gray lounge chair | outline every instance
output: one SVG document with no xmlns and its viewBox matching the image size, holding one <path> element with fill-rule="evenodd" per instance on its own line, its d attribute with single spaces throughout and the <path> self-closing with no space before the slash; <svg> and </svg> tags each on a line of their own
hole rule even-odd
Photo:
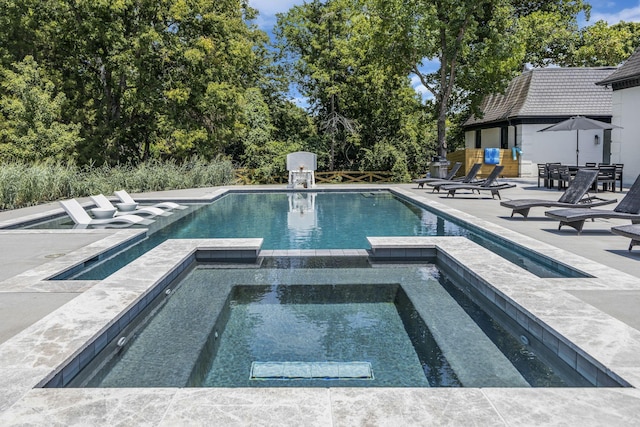
<svg viewBox="0 0 640 427">
<path fill-rule="evenodd" d="M 503 165 L 496 165 L 490 174 L 482 183 L 476 184 L 471 183 L 463 184 L 452 184 L 444 185 L 440 188 L 448 192 L 447 197 L 451 196 L 454 197 L 457 190 L 470 190 L 473 192 L 490 191 L 493 199 L 497 195 L 501 200 L 499 190 L 515 187 L 515 184 L 505 183 L 496 183 L 497 180 L 504 167 Z"/>
<path fill-rule="evenodd" d="M 470 183 L 478 183 L 483 182 L 475 179 L 482 165 L 482 164 L 476 162 L 471 168 L 465 177 L 461 180 L 443 180 L 432 182 L 426 184 L 433 187 L 432 192 L 439 191 L 441 186 L 449 184 Z"/>
<path fill-rule="evenodd" d="M 559 230 L 564 224 L 576 229 L 579 234 L 582 230 L 584 223 L 587 219 L 604 218 L 630 219 L 633 224 L 640 223 L 640 174 L 624 197 L 613 210 L 576 208 L 555 210 L 545 212 L 546 216 L 560 221 Z"/>
<path fill-rule="evenodd" d="M 116 227 L 129 226 L 133 224 L 148 225 L 154 222 L 153 220 L 145 219 L 136 215 L 125 215 L 116 217 L 99 219 L 91 218 L 78 201 L 74 199 L 71 199 L 58 202 L 79 228 L 85 227 L 92 225 Z"/>
<path fill-rule="evenodd" d="M 522 199 L 506 201 L 501 201 L 500 205 L 512 209 L 511 218 L 516 214 L 520 214 L 526 219 L 531 208 L 536 207 L 552 207 L 575 208 L 589 208 L 617 202 L 617 199 L 602 199 L 595 197 L 585 196 L 598 176 L 598 170 L 581 169 L 577 171 L 576 175 L 560 198 L 556 201 L 537 199 Z"/>
<path fill-rule="evenodd" d="M 459 169 L 461 168 L 462 164 L 461 162 L 456 162 L 452 167 L 448 174 L 443 178 L 432 177 L 428 177 L 417 179 L 411 181 L 418 184 L 418 188 L 422 188 L 425 183 L 440 181 L 444 180 L 451 181 L 451 180 L 458 181 L 463 179 L 463 177 L 456 179 L 454 178 Z"/>
<path fill-rule="evenodd" d="M 626 237 L 631 238 L 631 241 L 628 250 L 631 251 L 634 245 L 640 245 L 640 224 L 630 224 L 632 225 L 616 226 L 611 228 L 611 231 L 616 234 Z"/>
</svg>

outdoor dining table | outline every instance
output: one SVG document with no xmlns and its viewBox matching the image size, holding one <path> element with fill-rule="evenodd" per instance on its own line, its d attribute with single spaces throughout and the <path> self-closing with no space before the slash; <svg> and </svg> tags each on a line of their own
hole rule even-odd
<svg viewBox="0 0 640 427">
<path fill-rule="evenodd" d="M 591 166 L 562 165 L 561 163 L 547 163 L 545 166 L 544 179 L 545 187 L 552 188 L 556 186 L 554 181 L 558 181 L 558 190 L 564 189 L 565 184 L 568 185 L 579 169 L 594 169 L 599 171 L 598 176 L 592 187 L 593 191 L 597 192 L 600 184 L 602 185 L 602 191 L 616 191 L 616 182 L 620 182 L 620 190 L 622 192 L 623 164 Z"/>
</svg>

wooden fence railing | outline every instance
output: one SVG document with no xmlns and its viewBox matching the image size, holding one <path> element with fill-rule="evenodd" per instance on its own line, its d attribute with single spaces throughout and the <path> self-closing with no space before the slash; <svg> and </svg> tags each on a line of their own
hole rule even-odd
<svg viewBox="0 0 640 427">
<path fill-rule="evenodd" d="M 335 171 L 331 172 L 315 172 L 316 183 L 375 183 L 373 182 L 382 183 L 386 183 L 391 182 L 392 174 L 391 172 L 381 171 Z"/>
<path fill-rule="evenodd" d="M 315 179 L 317 184 L 324 183 L 322 184 L 337 183 L 347 184 L 354 183 L 387 183 L 392 182 L 392 173 L 387 171 L 332 171 L 330 172 L 315 172 Z M 266 179 L 255 174 L 255 171 L 246 169 L 235 169 L 236 184 L 246 185 L 253 184 L 286 184 L 288 181 L 288 176 L 271 176 Z"/>
</svg>

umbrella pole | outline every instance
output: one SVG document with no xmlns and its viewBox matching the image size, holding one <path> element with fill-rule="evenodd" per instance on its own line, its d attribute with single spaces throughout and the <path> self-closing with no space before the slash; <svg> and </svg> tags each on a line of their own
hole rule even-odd
<svg viewBox="0 0 640 427">
<path fill-rule="evenodd" d="M 576 130 L 576 166 L 579 166 L 579 130 Z"/>
</svg>

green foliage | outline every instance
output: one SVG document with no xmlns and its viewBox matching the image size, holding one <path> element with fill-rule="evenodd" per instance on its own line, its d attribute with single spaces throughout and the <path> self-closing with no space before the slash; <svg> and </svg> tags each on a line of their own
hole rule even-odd
<svg viewBox="0 0 640 427">
<path fill-rule="evenodd" d="M 408 162 L 406 167 L 412 171 L 422 167 L 415 153 L 423 151 L 427 137 L 424 112 L 404 70 L 400 72 L 376 59 L 372 43 L 375 21 L 371 19 L 366 2 L 362 0 L 333 0 L 322 2 L 316 0 L 294 8 L 279 17 L 278 24 L 275 31 L 281 43 L 281 47 L 292 62 L 293 78 L 300 91 L 309 101 L 314 114 L 318 133 L 317 143 L 306 148 L 319 154 L 319 163 L 330 169 L 353 169 L 362 168 L 366 158 L 377 143 L 391 144 L 400 149 L 407 149 Z"/>
<path fill-rule="evenodd" d="M 598 21 L 580 30 L 575 43 L 575 49 L 567 60 L 564 65 L 571 66 L 618 66 L 631 56 L 631 55 L 640 44 L 640 23 L 623 22 L 610 26 L 605 21 Z"/>
<path fill-rule="evenodd" d="M 446 125 L 448 114 L 462 107 L 454 103 L 459 93 L 464 94 L 463 103 L 479 103 L 484 94 L 502 88 L 508 81 L 522 54 L 516 35 L 517 22 L 513 5 L 507 0 L 442 0 L 435 2 L 425 2 L 418 0 L 371 0 L 374 16 L 378 23 L 374 38 L 377 55 L 380 60 L 406 74 L 413 73 L 433 96 L 434 108 L 433 112 L 437 127 L 438 155 L 445 155 L 447 151 L 446 136 Z M 434 72 L 424 67 L 427 60 L 438 64 Z"/>
<path fill-rule="evenodd" d="M 244 110 L 245 126 L 241 135 L 241 139 L 244 146 L 243 160 L 246 167 L 254 167 L 253 162 L 261 162 L 259 152 L 269 143 L 273 129 L 269 112 L 269 108 L 258 89 L 249 89 L 246 93 Z"/>
<path fill-rule="evenodd" d="M 32 57 L 27 56 L 22 62 L 12 64 L 11 69 L 2 70 L 0 88 L 0 159 L 28 161 L 43 160 L 69 160 L 74 157 L 76 145 L 82 141 L 79 135 L 79 125 L 62 123 L 62 113 L 66 100 L 64 93 L 57 92 L 54 83 L 45 76 Z"/>
<path fill-rule="evenodd" d="M 408 182 L 411 178 L 407 165 L 407 157 L 405 153 L 397 148 L 394 144 L 385 142 L 379 142 L 371 149 L 365 149 L 365 155 L 363 159 L 363 170 L 392 171 L 392 180 L 396 182 Z"/>
<path fill-rule="evenodd" d="M 271 122 L 273 126 L 272 135 L 273 140 L 286 141 L 290 143 L 301 143 L 310 151 L 314 150 L 313 140 L 317 137 L 317 131 L 312 118 L 306 111 L 288 100 L 278 99 L 269 103 L 270 109 Z"/>
<path fill-rule="evenodd" d="M 0 209 L 12 209 L 36 204 L 47 201 L 56 200 L 73 193 L 78 179 L 78 170 L 73 166 L 56 163 L 45 164 L 41 163 L 33 163 L 11 162 L 0 165 Z"/>
<path fill-rule="evenodd" d="M 66 198 L 82 197 L 100 193 L 109 194 L 123 188 L 133 192 L 156 191 L 173 189 L 205 187 L 231 184 L 235 176 L 234 170 L 230 161 L 221 158 L 210 161 L 195 158 L 183 163 L 152 161 L 142 163 L 135 167 L 129 165 L 92 167 L 80 168 L 72 164 L 56 163 L 36 163 L 8 162 L 0 165 L 0 209 L 13 209 Z"/>
<path fill-rule="evenodd" d="M 0 0 L 3 16 L 0 21 L 1 58 L 5 66 L 31 54 L 50 74 L 50 78 L 68 100 L 64 113 L 66 122 L 82 124 L 79 157 L 81 163 L 134 163 L 152 157 L 187 159 L 194 155 L 211 158 L 223 153 L 236 136 L 236 129 L 242 121 L 240 105 L 245 89 L 256 86 L 264 60 L 258 47 L 266 42 L 266 35 L 246 23 L 255 13 L 242 0 L 206 1 L 167 0 L 162 2 L 131 0 L 107 1 L 83 0 L 64 2 L 57 0 Z"/>
<path fill-rule="evenodd" d="M 542 67 L 555 64 L 562 64 L 567 61 L 575 47 L 578 28 L 577 23 L 574 18 L 567 22 L 564 16 L 556 12 L 537 11 L 529 15 L 521 17 L 519 21 L 519 37 L 526 53 L 522 59 L 523 65 L 527 63 L 537 67 Z"/>
<path fill-rule="evenodd" d="M 550 65 L 587 67 L 598 66 L 617 66 L 629 57 L 640 44 L 640 23 L 622 22 L 610 26 L 602 20 L 578 29 L 577 14 L 582 11 L 589 18 L 590 6 L 582 1 L 564 1 L 544 2 L 531 7 L 523 7 L 519 8 L 518 35 L 525 53 L 523 62 L 537 67 Z"/>
<path fill-rule="evenodd" d="M 241 161 L 242 167 L 253 171 L 253 175 L 259 183 L 275 183 L 279 177 L 286 176 L 286 154 L 307 149 L 302 142 L 307 141 L 314 135 L 314 127 L 308 114 L 291 103 L 278 98 L 270 100 L 272 103 L 271 108 L 267 103 L 267 98 L 256 88 L 246 91 L 243 108 L 244 124 L 239 133 L 239 143 L 240 147 L 238 157 Z M 279 124 L 278 128 L 274 127 L 273 121 Z"/>
<path fill-rule="evenodd" d="M 246 0 L 115 0 L 0 0 L 0 161 L 69 162 L 107 168 L 77 189 L 71 181 L 63 185 L 83 194 L 104 188 L 101 176 L 118 176 L 118 186 L 134 189 L 145 176 L 149 189 L 183 185 L 179 174 L 192 174 L 191 183 L 210 182 L 215 174 L 200 162 L 226 157 L 231 163 L 255 170 L 262 183 L 284 174 L 286 153 L 301 150 L 317 152 L 320 169 L 390 169 L 398 180 L 424 173 L 429 159 L 461 144 L 460 122 L 487 93 L 500 91 L 525 64 L 587 66 L 616 65 L 626 59 L 640 43 L 640 24 L 624 22 L 610 26 L 602 21 L 578 30 L 577 15 L 582 12 L 589 16 L 590 7 L 582 0 L 523 1 L 499 0 L 310 0 L 279 16 L 276 30 L 280 50 L 269 49 L 267 36 L 251 22 L 257 16 Z M 311 107 L 307 112 L 286 97 L 293 83 Z M 426 102 L 413 91 L 410 78 L 417 78 L 432 95 Z M 41 182 L 32 177 L 18 193 L 41 192 Z M 56 170 L 62 179 L 70 174 L 62 167 Z M 17 193 L 14 187 L 6 185 L 2 192 Z M 144 170 L 126 169 L 139 163 Z"/>
<path fill-rule="evenodd" d="M 581 0 L 552 0 L 554 1 L 513 2 L 518 20 L 518 39 L 524 53 L 520 70 L 525 63 L 535 66 L 560 65 L 567 64 L 571 57 L 576 46 L 578 31 L 578 25 L 577 18 L 579 13 L 583 12 L 588 20 L 591 6 Z"/>
</svg>

